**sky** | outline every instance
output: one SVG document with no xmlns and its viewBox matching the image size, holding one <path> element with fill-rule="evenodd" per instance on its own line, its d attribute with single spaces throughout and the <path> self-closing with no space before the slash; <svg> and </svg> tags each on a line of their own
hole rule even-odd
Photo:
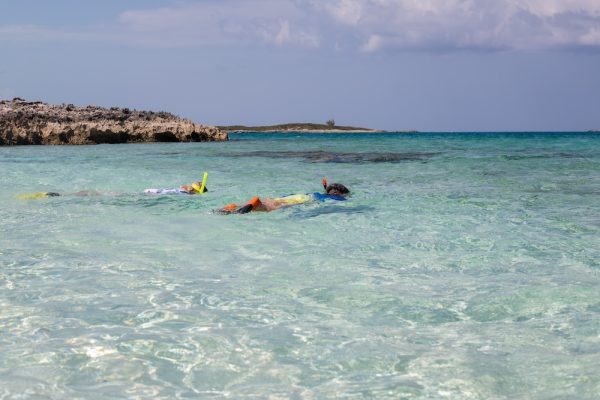
<svg viewBox="0 0 600 400">
<path fill-rule="evenodd" d="M 337 124 L 392 130 L 447 131 L 576 131 L 600 128 L 600 0 L 88 0 L 0 0 L 0 99 L 18 97 L 55 103 L 91 104 L 170 112 L 209 125 L 262 125 L 291 122 L 324 122 L 333 118 Z"/>
</svg>

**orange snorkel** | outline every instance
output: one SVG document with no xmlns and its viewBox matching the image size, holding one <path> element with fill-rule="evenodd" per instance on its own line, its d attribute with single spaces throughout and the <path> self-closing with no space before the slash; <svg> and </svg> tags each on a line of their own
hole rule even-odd
<svg viewBox="0 0 600 400">
<path fill-rule="evenodd" d="M 327 188 L 327 179 L 325 178 L 323 178 L 322 182 L 325 192 Z"/>
</svg>

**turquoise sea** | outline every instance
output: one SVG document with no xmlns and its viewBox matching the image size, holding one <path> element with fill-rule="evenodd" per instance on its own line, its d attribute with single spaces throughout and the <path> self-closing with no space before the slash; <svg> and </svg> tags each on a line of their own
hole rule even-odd
<svg viewBox="0 0 600 400">
<path fill-rule="evenodd" d="M 237 134 L 227 143 L 194 143 L 0 148 L 0 399 L 223 399 L 598 399 L 600 386 L 600 133 L 422 133 L 410 134 Z M 230 202 L 243 202 L 254 195 L 273 196 L 320 191 L 322 177 L 347 185 L 353 193 L 349 201 L 302 205 L 267 213 L 222 216 L 212 211 Z M 208 193 L 203 196 L 152 196 L 141 193 L 146 188 L 173 188 L 200 178 L 208 170 Z M 62 197 L 20 201 L 16 195 L 39 191 L 60 192 Z M 71 195 L 84 189 L 100 192 L 92 197 Z"/>
</svg>

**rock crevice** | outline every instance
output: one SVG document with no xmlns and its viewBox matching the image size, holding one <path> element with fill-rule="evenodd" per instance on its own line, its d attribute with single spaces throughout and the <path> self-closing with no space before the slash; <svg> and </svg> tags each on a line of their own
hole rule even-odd
<svg viewBox="0 0 600 400">
<path fill-rule="evenodd" d="M 140 111 L 114 107 L 109 109 L 95 106 L 77 106 L 70 104 L 52 105 L 37 101 L 29 102 L 19 98 L 0 101 L 0 145 L 45 145 L 155 142 L 180 142 L 223 141 L 228 140 L 227 132 L 215 127 L 201 125 L 166 112 Z"/>
</svg>

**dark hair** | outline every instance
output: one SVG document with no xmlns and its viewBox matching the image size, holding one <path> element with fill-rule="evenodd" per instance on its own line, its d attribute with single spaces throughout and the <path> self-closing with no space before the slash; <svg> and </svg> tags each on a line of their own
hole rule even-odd
<svg viewBox="0 0 600 400">
<path fill-rule="evenodd" d="M 342 196 L 344 196 L 350 193 L 349 189 L 342 184 L 338 183 L 334 183 L 332 184 L 327 186 L 326 190 L 325 190 L 327 194 Z"/>
</svg>

